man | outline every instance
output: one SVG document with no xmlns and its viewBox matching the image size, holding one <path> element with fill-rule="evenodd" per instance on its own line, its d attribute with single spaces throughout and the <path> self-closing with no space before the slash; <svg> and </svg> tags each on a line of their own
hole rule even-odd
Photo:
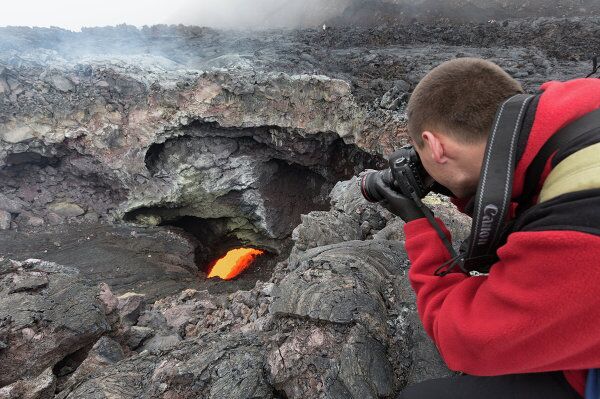
<svg viewBox="0 0 600 399">
<path fill-rule="evenodd" d="M 584 394 L 587 370 L 600 367 L 600 209 L 600 137 L 583 140 L 555 153 L 552 162 L 548 162 L 534 192 L 536 200 L 526 213 L 514 212 L 524 191 L 526 171 L 543 145 L 552 135 L 571 122 L 600 107 L 600 79 L 578 79 L 566 82 L 547 82 L 528 106 L 519 138 L 512 191 L 512 218 L 518 217 L 514 229 L 497 252 L 498 261 L 492 265 L 489 275 L 471 276 L 456 271 L 440 277 L 434 272 L 452 257 L 434 229 L 417 206 L 380 180 L 378 189 L 387 208 L 405 220 L 406 248 L 411 264 L 409 277 L 417 297 L 417 308 L 423 325 L 450 369 L 465 373 L 454 377 L 427 381 L 407 388 L 399 396 L 404 399 L 455 398 L 529 398 L 581 398 Z M 497 65 L 480 59 L 463 58 L 447 62 L 433 69 L 415 88 L 408 105 L 408 131 L 425 169 L 436 181 L 450 190 L 459 209 L 475 196 L 489 133 L 499 106 L 510 97 L 522 92 L 521 86 Z M 584 187 L 542 202 L 538 193 L 557 162 L 583 150 L 596 151 L 584 168 L 578 168 L 573 174 L 587 169 Z M 450 234 L 442 223 L 437 221 L 450 240 Z"/>
</svg>

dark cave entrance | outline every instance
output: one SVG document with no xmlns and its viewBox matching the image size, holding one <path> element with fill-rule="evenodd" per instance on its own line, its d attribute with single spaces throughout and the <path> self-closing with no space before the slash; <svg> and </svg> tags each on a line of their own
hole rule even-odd
<svg viewBox="0 0 600 399">
<path fill-rule="evenodd" d="M 102 169 L 100 162 L 89 155 L 81 153 L 76 141 L 67 139 L 63 143 L 44 146 L 30 142 L 28 151 L 9 153 L 5 159 L 5 165 L 0 166 L 0 194 L 14 204 L 20 205 L 11 207 L 12 222 L 22 229 L 43 229 L 44 226 L 67 223 L 73 221 L 86 221 L 109 220 L 110 213 L 125 200 L 126 191 L 121 188 L 114 175 Z M 61 204 L 76 205 L 81 211 L 77 214 L 58 215 L 51 209 L 52 205 Z M 32 219 L 38 220 L 37 224 L 29 224 Z"/>
<path fill-rule="evenodd" d="M 293 245 L 291 237 L 292 230 L 301 223 L 301 215 L 320 210 L 327 211 L 330 207 L 328 195 L 337 181 L 345 180 L 367 168 L 380 169 L 387 163 L 381 157 L 368 154 L 352 144 L 347 144 L 336 133 L 307 134 L 301 131 L 269 126 L 253 128 L 222 128 L 215 124 L 196 121 L 183 128 L 178 135 L 150 146 L 145 157 L 146 166 L 153 178 L 181 180 L 180 171 L 197 170 L 191 179 L 186 175 L 186 184 L 203 192 L 196 197 L 188 195 L 182 199 L 130 210 L 124 216 L 125 220 L 143 224 L 147 221 L 160 226 L 171 226 L 194 237 L 196 243 L 195 262 L 203 278 L 207 276 L 214 261 L 222 257 L 231 249 L 245 247 L 265 251 L 265 255 L 257 256 L 251 266 L 230 282 L 243 283 L 269 280 L 276 263 L 287 258 Z M 218 187 L 233 187 L 223 191 L 218 191 Z M 215 194 L 210 194 L 214 180 Z M 214 278 L 205 280 L 215 284 Z"/>
<path fill-rule="evenodd" d="M 195 237 L 198 243 L 195 252 L 195 261 L 200 271 L 208 275 L 212 266 L 214 261 L 222 257 L 230 250 L 235 248 L 244 247 L 256 248 L 265 252 L 264 255 L 256 259 L 252 266 L 241 275 L 251 274 L 256 265 L 268 266 L 271 262 L 267 262 L 267 260 L 275 260 L 279 258 L 278 254 L 271 248 L 249 242 L 245 242 L 236 237 L 227 227 L 228 223 L 227 219 L 204 219 L 192 216 L 184 216 L 176 220 L 163 224 L 163 226 L 170 226 L 181 229 Z"/>
<path fill-rule="evenodd" d="M 160 225 L 177 229 L 193 236 L 197 244 L 194 255 L 196 264 L 200 272 L 199 281 L 200 288 L 205 289 L 213 293 L 234 292 L 241 289 L 246 290 L 252 289 L 257 281 L 266 281 L 270 279 L 276 264 L 289 256 L 290 245 L 276 250 L 270 247 L 243 240 L 235 236 L 235 232 L 229 229 L 230 221 L 225 218 L 215 219 L 205 219 L 193 216 L 184 216 L 177 219 Z M 223 257 L 231 250 L 240 247 L 257 249 L 265 252 L 254 259 L 250 266 L 237 276 L 229 280 L 225 280 L 218 277 L 208 278 L 209 273 L 217 260 Z"/>
</svg>

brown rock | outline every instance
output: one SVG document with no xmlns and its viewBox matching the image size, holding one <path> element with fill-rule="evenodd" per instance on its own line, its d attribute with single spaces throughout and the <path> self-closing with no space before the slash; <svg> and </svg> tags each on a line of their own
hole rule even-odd
<svg viewBox="0 0 600 399">
<path fill-rule="evenodd" d="M 33 216 L 27 218 L 27 223 L 29 226 L 36 227 L 42 226 L 44 224 L 44 220 L 41 218 Z"/>
<path fill-rule="evenodd" d="M 105 314 L 110 314 L 117 309 L 119 304 L 119 300 L 112 292 L 109 286 L 105 283 L 99 283 L 99 289 L 100 291 L 98 297 L 104 306 Z"/>
<path fill-rule="evenodd" d="M 0 230 L 9 230 L 11 226 L 11 223 L 12 217 L 10 213 L 6 211 L 2 210 L 0 210 Z"/>
<path fill-rule="evenodd" d="M 135 325 L 146 303 L 145 300 L 145 295 L 131 292 L 118 296 L 118 308 L 122 323 L 128 325 Z"/>
<path fill-rule="evenodd" d="M 54 395 L 56 384 L 56 377 L 53 373 L 51 368 L 49 367 L 37 377 L 30 379 L 25 379 L 17 381 L 0 389 L 0 399 L 50 399 L 54 397 Z"/>
<path fill-rule="evenodd" d="M 117 342 L 109 337 L 103 336 L 96 342 L 85 359 L 63 385 L 58 388 L 62 391 L 66 390 L 69 391 L 73 387 L 88 379 L 91 375 L 98 372 L 106 367 L 116 363 L 125 357 L 123 350 Z"/>
<path fill-rule="evenodd" d="M 56 214 L 65 218 L 76 217 L 84 214 L 85 210 L 78 205 L 74 203 L 68 202 L 58 202 L 49 204 L 48 209 Z"/>
<path fill-rule="evenodd" d="M 126 332 L 126 342 L 129 347 L 133 350 L 138 348 L 142 342 L 154 334 L 154 330 L 152 328 L 139 326 L 133 326 Z"/>
<path fill-rule="evenodd" d="M 175 330 L 180 332 L 185 325 L 193 321 L 194 317 L 197 313 L 197 306 L 184 304 L 185 305 L 180 305 L 174 306 L 168 309 L 163 313 L 167 321 L 167 324 Z"/>
<path fill-rule="evenodd" d="M 11 384 L 18 380 L 25 380 L 36 377 L 45 370 L 52 367 L 68 355 L 94 342 L 110 327 L 97 299 L 97 291 L 81 278 L 76 270 L 53 263 L 33 259 L 23 262 L 11 262 L 0 259 L 0 320 L 5 320 L 0 326 L 0 338 L 6 347 L 0 351 L 0 386 Z"/>
</svg>

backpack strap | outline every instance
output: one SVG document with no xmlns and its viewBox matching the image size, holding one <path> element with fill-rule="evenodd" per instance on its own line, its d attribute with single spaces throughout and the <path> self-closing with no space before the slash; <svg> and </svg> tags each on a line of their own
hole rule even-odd
<svg viewBox="0 0 600 399">
<path fill-rule="evenodd" d="M 554 134 L 542 147 L 527 170 L 524 185 L 523 195 L 518 199 L 519 206 L 516 213 L 520 215 L 523 211 L 531 206 L 540 186 L 540 180 L 549 159 L 561 148 L 568 148 L 570 143 L 574 142 L 584 136 L 597 137 L 600 143 L 600 108 L 588 113 L 564 127 Z"/>
<path fill-rule="evenodd" d="M 538 198 L 538 203 L 544 202 L 564 194 L 573 192 L 600 188 L 600 142 L 583 148 L 568 156 L 554 167 L 546 179 L 543 185 Z"/>
</svg>

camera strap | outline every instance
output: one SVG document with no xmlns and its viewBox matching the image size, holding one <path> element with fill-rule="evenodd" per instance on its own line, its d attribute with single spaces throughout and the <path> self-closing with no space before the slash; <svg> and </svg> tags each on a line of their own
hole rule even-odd
<svg viewBox="0 0 600 399">
<path fill-rule="evenodd" d="M 463 272 L 468 274 L 472 271 L 483 271 L 482 266 L 492 265 L 496 257 L 495 252 L 502 238 L 511 201 L 513 178 L 516 161 L 517 143 L 528 105 L 534 97 L 533 95 L 518 94 L 505 101 L 498 109 L 487 144 L 479 182 L 475 198 L 471 232 L 467 250 L 440 266 L 434 274 L 441 276 L 448 274 L 457 264 Z"/>
</svg>

